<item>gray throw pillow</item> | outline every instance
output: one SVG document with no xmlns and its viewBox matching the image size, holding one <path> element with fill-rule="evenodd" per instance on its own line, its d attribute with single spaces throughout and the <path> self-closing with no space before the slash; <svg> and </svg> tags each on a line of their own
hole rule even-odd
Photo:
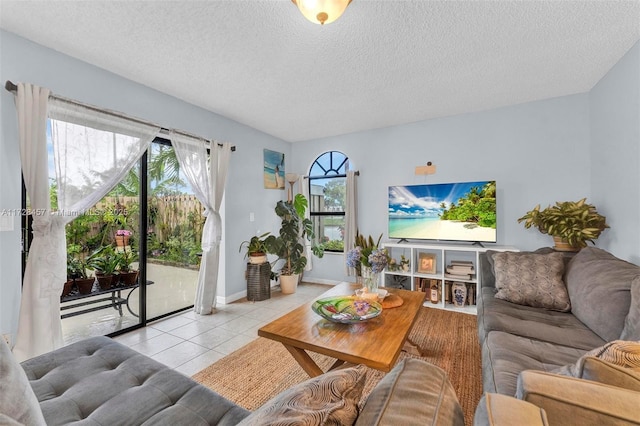
<svg viewBox="0 0 640 426">
<path fill-rule="evenodd" d="M 374 388 L 367 400 L 355 424 L 357 426 L 410 425 L 415 424 L 428 425 L 464 426 L 464 415 L 453 387 L 448 379 L 446 372 L 440 368 L 423 360 L 407 358 L 397 364 Z"/>
<path fill-rule="evenodd" d="M 494 254 L 493 258 L 497 292 L 494 297 L 518 304 L 565 312 L 571 310 L 571 305 L 566 287 L 562 278 L 565 266 L 563 254 L 557 252 L 545 254 L 504 252 Z"/>
<path fill-rule="evenodd" d="M 629 312 L 631 303 L 631 285 L 635 278 L 640 275 L 640 267 L 616 257 L 612 254 L 596 247 L 587 247 L 578 252 L 566 268 L 565 280 L 571 303 L 571 311 L 574 316 L 605 341 L 609 342 L 620 338 L 625 327 L 625 320 Z"/>
<path fill-rule="evenodd" d="M 240 422 L 237 426 L 288 425 L 353 425 L 358 415 L 358 404 L 360 400 L 366 378 L 366 372 L 360 367 L 352 367 L 332 371 L 299 384 L 277 395 Z"/>
<path fill-rule="evenodd" d="M 33 426 L 46 425 L 41 409 L 35 394 L 31 387 L 25 372 L 12 354 L 4 339 L 0 339 L 0 411 L 5 419 L 0 416 L 0 424 L 22 424 Z M 13 423 L 5 418 L 11 419 L 17 423 Z"/>
<path fill-rule="evenodd" d="M 622 332 L 620 336 L 620 340 L 631 340 L 640 341 L 640 275 L 632 280 L 631 289 L 631 303 L 630 308 L 625 320 L 625 324 Z"/>
</svg>

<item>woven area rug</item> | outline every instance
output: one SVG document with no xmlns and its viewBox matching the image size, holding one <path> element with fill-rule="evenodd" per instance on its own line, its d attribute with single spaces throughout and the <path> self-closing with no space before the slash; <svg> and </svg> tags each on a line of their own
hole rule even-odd
<svg viewBox="0 0 640 426">
<path fill-rule="evenodd" d="M 466 425 L 471 425 L 475 408 L 482 394 L 481 371 L 481 358 L 476 329 L 476 317 L 472 315 L 423 307 L 409 336 L 409 340 L 419 348 L 421 356 L 401 352 L 400 360 L 407 357 L 424 359 L 444 369 L 448 374 L 464 412 Z M 248 410 L 254 410 L 282 391 L 307 379 L 307 375 L 282 344 L 263 338 L 259 338 L 194 375 L 192 378 Z M 362 402 L 385 373 L 367 367 L 367 380 Z M 334 362 L 330 358 L 316 354 L 310 354 L 320 367 L 325 370 Z"/>
</svg>

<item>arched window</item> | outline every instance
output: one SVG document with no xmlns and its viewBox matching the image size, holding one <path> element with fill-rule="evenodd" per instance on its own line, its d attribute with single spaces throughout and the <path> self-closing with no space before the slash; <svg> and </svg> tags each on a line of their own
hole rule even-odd
<svg viewBox="0 0 640 426">
<path fill-rule="evenodd" d="M 315 243 L 324 245 L 325 251 L 344 252 L 344 237 L 346 196 L 346 174 L 350 167 L 349 160 L 346 155 L 338 151 L 330 151 L 322 154 L 313 162 L 309 172 L 309 209 L 315 235 Z"/>
</svg>

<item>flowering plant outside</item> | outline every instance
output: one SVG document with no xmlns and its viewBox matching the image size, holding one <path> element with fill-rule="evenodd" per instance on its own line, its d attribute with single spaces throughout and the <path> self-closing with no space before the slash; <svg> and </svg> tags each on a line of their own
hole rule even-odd
<svg viewBox="0 0 640 426">
<path fill-rule="evenodd" d="M 131 236 L 132 234 L 132 232 L 128 230 L 121 229 L 116 231 L 116 236 Z"/>
</svg>

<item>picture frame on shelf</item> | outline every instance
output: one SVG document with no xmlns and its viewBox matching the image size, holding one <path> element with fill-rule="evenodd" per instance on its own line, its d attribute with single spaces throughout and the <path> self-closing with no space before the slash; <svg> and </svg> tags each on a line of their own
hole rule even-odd
<svg viewBox="0 0 640 426">
<path fill-rule="evenodd" d="M 418 271 L 419 273 L 434 274 L 436 273 L 436 255 L 433 253 L 423 253 L 419 253 Z"/>
</svg>

